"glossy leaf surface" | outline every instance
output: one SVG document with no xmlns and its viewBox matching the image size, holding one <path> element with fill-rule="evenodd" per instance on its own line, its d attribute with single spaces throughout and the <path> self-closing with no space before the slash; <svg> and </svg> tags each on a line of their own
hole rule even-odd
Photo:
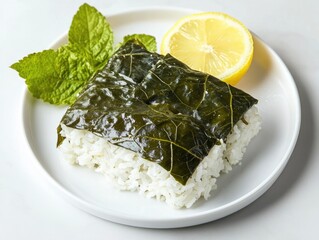
<svg viewBox="0 0 319 240">
<path fill-rule="evenodd" d="M 114 144 L 131 150 L 138 153 L 146 159 L 157 163 L 167 170 L 180 183 L 185 184 L 192 175 L 198 165 L 208 153 L 210 149 L 222 139 L 226 140 L 227 136 L 231 131 L 233 126 L 252 105 L 256 104 L 257 100 L 244 92 L 225 83 L 211 76 L 191 69 L 181 62 L 169 55 L 163 56 L 149 52 L 136 43 L 129 41 L 115 53 L 103 70 L 99 72 L 73 105 L 68 110 L 60 122 L 71 128 L 87 130 L 105 139 Z M 59 135 L 58 146 L 64 139 Z"/>
</svg>

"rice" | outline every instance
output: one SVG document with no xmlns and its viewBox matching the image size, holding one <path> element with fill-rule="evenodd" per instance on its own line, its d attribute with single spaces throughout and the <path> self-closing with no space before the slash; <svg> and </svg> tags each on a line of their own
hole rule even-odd
<svg viewBox="0 0 319 240">
<path fill-rule="evenodd" d="M 128 191 L 136 191 L 144 195 L 149 198 L 154 198 L 161 201 L 165 201 L 167 204 L 176 208 L 190 207 L 200 198 L 208 199 L 212 190 L 217 189 L 216 180 L 222 172 L 229 172 L 234 164 L 238 164 L 242 159 L 247 146 L 252 138 L 257 134 L 260 129 L 261 121 L 257 108 L 254 106 L 247 111 L 243 117 L 234 127 L 232 132 L 228 136 L 225 144 L 222 140 L 220 145 L 215 145 L 198 166 L 192 176 L 184 186 L 178 182 L 163 168 L 157 164 L 140 157 L 139 154 L 121 147 L 116 146 L 86 130 L 78 130 L 61 125 L 62 129 L 61 134 L 65 139 L 59 148 L 63 154 L 63 158 L 72 164 L 88 167 L 106 176 L 118 189 Z"/>
</svg>

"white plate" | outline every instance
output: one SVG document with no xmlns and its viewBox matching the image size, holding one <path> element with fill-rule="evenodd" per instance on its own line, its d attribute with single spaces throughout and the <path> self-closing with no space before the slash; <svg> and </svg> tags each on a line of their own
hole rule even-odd
<svg viewBox="0 0 319 240">
<path fill-rule="evenodd" d="M 263 194 L 273 183 L 283 170 L 292 152 L 298 136 L 300 124 L 300 104 L 297 90 L 291 75 L 282 61 L 273 50 L 255 36 L 255 53 L 252 65 L 248 73 L 238 86 L 259 99 L 258 106 L 263 119 L 262 130 L 249 146 L 241 166 L 236 166 L 230 174 L 224 175 L 217 181 L 218 188 L 208 201 L 200 200 L 190 209 L 176 210 L 169 207 L 164 203 L 151 199 L 147 199 L 136 193 L 117 191 L 107 184 L 104 177 L 90 170 L 79 167 L 71 166 L 60 159 L 56 145 L 56 128 L 66 108 L 48 105 L 31 97 L 28 91 L 24 96 L 22 109 L 23 131 L 26 141 L 26 147 L 43 175 L 59 194 L 76 206 L 92 214 L 111 221 L 134 226 L 160 228 L 170 228 L 190 226 L 212 221 L 230 214 L 246 206 Z M 185 9 L 154 8 L 131 11 L 109 16 L 108 19 L 116 35 L 116 39 L 120 40 L 125 34 L 140 33 L 146 33 L 156 36 L 158 42 L 161 42 L 161 37 L 177 19 L 193 12 Z M 53 48 L 66 41 L 66 36 L 54 44 Z"/>
</svg>

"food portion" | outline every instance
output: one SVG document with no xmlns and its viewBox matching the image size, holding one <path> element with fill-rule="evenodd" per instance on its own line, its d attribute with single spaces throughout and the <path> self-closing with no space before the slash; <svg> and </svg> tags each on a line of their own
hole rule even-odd
<svg viewBox="0 0 319 240">
<path fill-rule="evenodd" d="M 131 33 L 125 36 L 121 42 L 115 45 L 113 41 L 113 31 L 106 18 L 93 7 L 84 3 L 74 17 L 68 35 L 68 43 L 57 48 L 31 54 L 10 66 L 24 78 L 30 92 L 35 97 L 55 105 L 70 105 L 57 128 L 58 136 L 57 145 L 68 162 L 91 168 L 107 176 L 111 184 L 122 190 L 136 191 L 149 197 L 164 201 L 175 208 L 191 207 L 200 197 L 207 199 L 216 187 L 216 179 L 223 173 L 230 171 L 233 165 L 240 163 L 249 141 L 259 132 L 261 121 L 256 105 L 258 100 L 234 86 L 248 69 L 253 55 L 253 44 L 251 34 L 241 23 L 225 14 L 217 13 L 204 13 L 187 16 L 176 23 L 163 38 L 161 49 L 163 55 L 156 53 L 156 40 L 152 35 Z"/>
<path fill-rule="evenodd" d="M 238 20 L 224 13 L 212 12 L 205 12 L 186 16 L 180 19 L 164 36 L 161 45 L 161 53 L 165 54 L 169 53 L 193 69 L 205 72 L 214 76 L 232 85 L 237 84 L 247 71 L 251 63 L 253 55 L 253 39 L 248 29 Z"/>
<path fill-rule="evenodd" d="M 73 105 L 68 108 L 58 128 L 58 146 L 70 162 L 89 167 L 105 174 L 115 185 L 124 190 L 137 191 L 164 201 L 177 208 L 189 207 L 202 196 L 207 199 L 214 188 L 216 179 L 222 171 L 227 172 L 240 161 L 251 138 L 256 135 L 260 127 L 260 119 L 255 105 L 258 101 L 248 94 L 210 75 L 193 70 L 170 55 L 165 56 L 149 52 L 137 41 L 128 41 L 113 55 L 103 70 L 97 73 Z"/>
</svg>

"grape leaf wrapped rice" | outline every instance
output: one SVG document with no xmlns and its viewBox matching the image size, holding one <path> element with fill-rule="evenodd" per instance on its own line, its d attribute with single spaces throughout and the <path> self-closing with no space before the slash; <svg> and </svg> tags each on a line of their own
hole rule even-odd
<svg viewBox="0 0 319 240">
<path fill-rule="evenodd" d="M 72 106 L 68 108 L 58 127 L 58 145 L 67 161 L 92 168 L 104 174 L 118 187 L 123 190 L 136 191 L 163 201 L 177 208 L 189 207 L 202 196 L 207 200 L 212 189 L 216 189 L 216 179 L 221 173 L 231 170 L 231 166 L 238 163 L 242 158 L 249 141 L 259 132 L 261 122 L 256 106 L 257 100 L 248 94 L 207 74 L 192 70 L 181 62 L 169 55 L 164 56 L 148 52 L 144 47 L 130 40 L 116 52 L 102 71 L 96 74 Z"/>
</svg>

